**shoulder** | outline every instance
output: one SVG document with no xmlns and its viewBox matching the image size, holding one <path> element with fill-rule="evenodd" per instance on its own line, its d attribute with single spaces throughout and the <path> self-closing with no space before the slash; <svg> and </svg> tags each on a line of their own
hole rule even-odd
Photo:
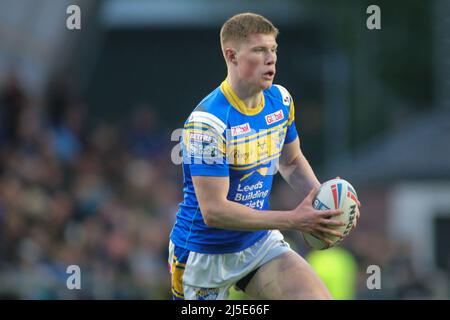
<svg viewBox="0 0 450 320">
<path fill-rule="evenodd" d="M 292 102 L 292 98 L 289 92 L 286 88 L 281 85 L 277 84 L 273 84 L 270 88 L 266 90 L 266 94 L 270 96 L 271 96 L 277 100 L 280 100 L 285 106 L 289 106 Z"/>
<path fill-rule="evenodd" d="M 222 133 L 226 130 L 228 119 L 229 109 L 230 105 L 221 91 L 220 88 L 216 88 L 200 102 L 187 119 L 186 124 L 191 123 L 202 123 L 214 128 L 219 132 Z"/>
</svg>

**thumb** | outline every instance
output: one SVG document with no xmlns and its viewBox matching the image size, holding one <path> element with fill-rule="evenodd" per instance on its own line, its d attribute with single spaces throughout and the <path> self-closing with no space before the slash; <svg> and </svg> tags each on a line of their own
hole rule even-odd
<svg viewBox="0 0 450 320">
<path fill-rule="evenodd" d="M 315 198 L 317 195 L 319 191 L 319 187 L 315 186 L 316 187 L 313 187 L 309 193 L 306 198 L 312 201 L 308 201 L 312 203 Z"/>
</svg>

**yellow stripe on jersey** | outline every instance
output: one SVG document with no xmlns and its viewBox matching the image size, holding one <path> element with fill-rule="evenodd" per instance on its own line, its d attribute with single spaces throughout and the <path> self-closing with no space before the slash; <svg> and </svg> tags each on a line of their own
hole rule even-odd
<svg viewBox="0 0 450 320">
<path fill-rule="evenodd" d="M 262 167 L 264 168 L 259 168 L 256 170 L 246 174 L 241 177 L 243 178 L 240 178 L 240 181 L 242 181 L 244 180 L 253 174 L 257 172 L 261 174 L 261 176 L 266 176 L 269 168 L 267 167 Z"/>
<path fill-rule="evenodd" d="M 267 135 L 261 136 L 254 140 L 239 144 L 231 144 L 227 146 L 227 155 L 230 166 L 243 166 L 247 167 L 255 163 L 257 163 L 281 152 L 282 145 L 281 141 L 285 135 L 286 127 L 281 130 L 274 131 Z"/>
<path fill-rule="evenodd" d="M 222 83 L 220 87 L 221 90 L 225 96 L 232 106 L 240 112 L 246 115 L 255 115 L 259 113 L 264 107 L 265 103 L 265 99 L 263 93 L 260 94 L 261 98 L 261 100 L 259 104 L 256 108 L 251 108 L 247 107 L 243 101 L 236 95 L 228 81 L 228 79 L 225 79 Z"/>
<path fill-rule="evenodd" d="M 246 170 L 251 169 L 259 165 L 264 164 L 270 161 L 279 157 L 281 153 L 278 153 L 274 155 L 265 159 L 261 160 L 254 164 L 246 166 L 236 166 L 230 165 L 230 168 L 234 170 Z"/>
<path fill-rule="evenodd" d="M 295 116 L 295 109 L 294 104 L 292 100 L 292 99 L 291 97 L 291 102 L 290 107 L 288 121 L 288 126 L 290 126 L 294 120 Z"/>
</svg>

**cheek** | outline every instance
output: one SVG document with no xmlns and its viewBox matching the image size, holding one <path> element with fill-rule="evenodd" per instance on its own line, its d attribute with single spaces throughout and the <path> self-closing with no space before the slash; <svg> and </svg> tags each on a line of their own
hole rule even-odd
<svg viewBox="0 0 450 320">
<path fill-rule="evenodd" d="M 242 62 L 241 69 L 241 76 L 245 78 L 250 78 L 254 76 L 257 72 L 261 64 L 261 62 L 256 58 L 249 58 Z"/>
</svg>

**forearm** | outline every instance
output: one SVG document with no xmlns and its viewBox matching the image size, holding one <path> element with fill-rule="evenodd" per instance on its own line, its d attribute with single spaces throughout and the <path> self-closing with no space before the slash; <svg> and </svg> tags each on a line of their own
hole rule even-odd
<svg viewBox="0 0 450 320">
<path fill-rule="evenodd" d="M 292 224 L 290 220 L 292 213 L 289 211 L 268 211 L 256 210 L 236 202 L 225 200 L 218 203 L 209 203 L 208 207 L 203 211 L 204 217 L 208 225 L 219 228 L 245 231 L 249 231 L 273 229 L 289 229 Z M 306 158 L 301 153 L 296 157 L 286 166 L 280 167 L 280 171 L 283 177 L 300 196 L 303 200 L 312 188 L 321 186 Z"/>
<path fill-rule="evenodd" d="M 309 192 L 313 187 L 319 187 L 320 183 L 313 171 L 309 163 L 302 153 L 299 153 L 290 163 L 284 166 L 280 165 L 280 172 L 283 177 L 288 183 L 303 199 Z"/>
<path fill-rule="evenodd" d="M 255 210 L 239 203 L 227 200 L 224 200 L 219 203 L 211 204 L 202 211 L 203 216 L 206 224 L 213 227 L 227 229 L 244 231 L 268 230 L 273 229 L 289 229 L 291 225 L 290 219 L 292 215 L 290 211 L 277 211 Z"/>
</svg>

